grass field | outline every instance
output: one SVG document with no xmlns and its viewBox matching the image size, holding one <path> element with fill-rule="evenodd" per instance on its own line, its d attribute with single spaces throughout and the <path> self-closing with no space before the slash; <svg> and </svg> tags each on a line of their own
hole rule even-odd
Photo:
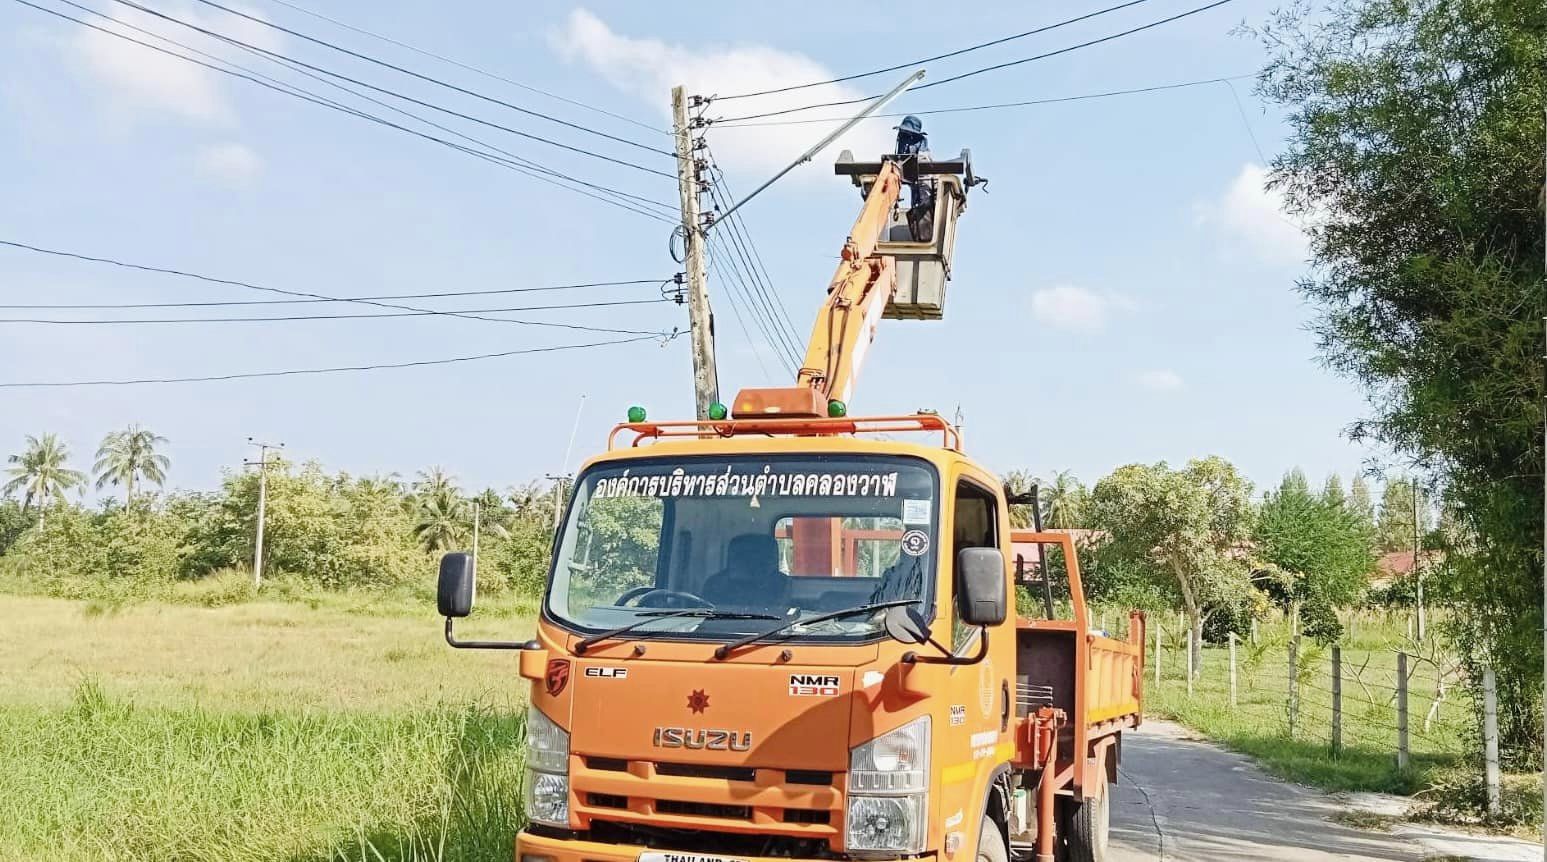
<svg viewBox="0 0 1547 862">
<path fill-rule="evenodd" d="M 115 609 L 65 600 L 0 596 L 0 811 L 0 860 L 506 860 L 520 817 L 518 800 L 524 690 L 511 653 L 455 651 L 444 645 L 434 609 L 408 610 L 354 599 L 317 603 L 255 603 L 212 609 L 146 604 Z M 532 632 L 531 618 L 508 615 L 466 627 L 469 637 L 526 637 Z"/>
</svg>

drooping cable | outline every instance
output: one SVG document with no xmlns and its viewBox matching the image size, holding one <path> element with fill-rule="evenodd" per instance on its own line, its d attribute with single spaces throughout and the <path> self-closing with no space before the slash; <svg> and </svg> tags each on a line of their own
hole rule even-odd
<svg viewBox="0 0 1547 862">
<path fill-rule="evenodd" d="M 175 269 L 140 264 L 109 258 L 43 247 L 0 238 L 1 246 L 47 255 L 113 266 L 121 268 L 186 278 L 208 283 L 225 285 L 295 297 L 355 303 L 400 311 L 407 311 L 477 320 L 521 325 L 634 335 L 660 336 L 666 333 L 656 331 L 630 330 L 542 321 L 531 321 L 500 317 L 489 317 L 477 314 L 441 311 L 408 305 L 372 300 L 354 299 L 260 285 L 251 282 L 214 277 Z"/>
<path fill-rule="evenodd" d="M 303 7 L 287 0 L 270 0 L 268 1 L 352 32 L 372 38 L 434 60 L 442 62 L 489 79 L 522 89 L 579 108 L 618 120 L 658 134 L 670 135 L 671 131 L 530 85 L 467 63 L 346 22 Z"/>
<path fill-rule="evenodd" d="M 520 293 L 667 284 L 672 279 L 637 279 L 634 280 L 594 282 L 513 288 L 496 288 L 460 291 L 342 297 L 335 299 L 309 298 L 266 300 L 240 300 L 181 302 L 40 304 L 0 304 L 0 310 L 85 310 L 234 307 L 317 304 L 377 300 L 441 298 L 515 294 Z"/>
<path fill-rule="evenodd" d="M 1057 56 L 1112 41 L 1168 24 L 1225 5 L 1233 0 L 1215 0 L 1210 3 L 1155 21 L 1105 36 L 1035 55 L 980 68 L 914 87 L 915 92 L 955 82 L 979 75 Z M 727 123 L 787 115 L 817 108 L 842 106 L 872 101 L 877 96 L 867 96 L 861 98 L 831 101 L 728 118 L 718 118 L 712 122 Z"/>
<path fill-rule="evenodd" d="M 374 312 L 351 314 L 320 314 L 253 316 L 154 318 L 105 318 L 83 319 L 33 318 L 0 318 L 0 325 L 13 324 L 46 325 L 139 325 L 253 323 L 366 320 L 409 318 L 429 316 L 487 314 L 542 311 L 569 310 L 588 308 L 651 305 L 671 302 L 663 298 L 638 300 L 624 300 L 533 306 L 524 306 L 445 310 Z"/>
<path fill-rule="evenodd" d="M 1129 0 L 1123 3 L 1026 31 L 944 53 L 874 70 L 817 81 L 752 92 L 712 97 L 716 101 L 724 101 L 769 95 L 850 81 L 921 66 L 925 64 L 962 55 L 1050 31 L 1144 3 L 1149 0 Z"/>
<path fill-rule="evenodd" d="M 513 356 L 595 348 L 633 343 L 650 340 L 671 340 L 676 334 L 664 336 L 652 334 L 638 337 L 580 344 L 558 345 L 425 360 L 340 366 L 263 371 L 200 376 L 59 381 L 0 381 L 0 389 L 111 386 L 209 382 L 248 379 L 424 367 L 493 359 Z"/>
</svg>

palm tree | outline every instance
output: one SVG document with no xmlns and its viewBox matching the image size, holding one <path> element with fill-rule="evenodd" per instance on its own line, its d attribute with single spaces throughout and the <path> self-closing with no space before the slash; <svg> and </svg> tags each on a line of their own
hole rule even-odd
<svg viewBox="0 0 1547 862">
<path fill-rule="evenodd" d="M 418 517 L 413 528 L 415 536 L 427 552 L 443 552 L 458 546 L 467 534 L 468 508 L 466 501 L 452 491 L 422 496 L 418 508 Z"/>
<path fill-rule="evenodd" d="M 458 494 L 455 477 L 451 475 L 442 466 L 433 466 L 426 470 L 418 471 L 418 477 L 413 486 L 414 492 L 421 497 L 426 499 L 449 494 L 454 495 Z"/>
<path fill-rule="evenodd" d="M 7 462 L 14 465 L 6 471 L 12 478 L 0 489 L 0 493 L 9 494 L 22 491 L 24 511 L 35 502 L 39 509 L 39 528 L 43 526 L 45 513 L 50 502 L 61 497 L 70 489 L 85 484 L 85 475 L 66 466 L 69 455 L 68 448 L 52 433 L 45 433 L 41 438 L 28 435 L 26 448 L 23 453 L 10 455 Z"/>
<path fill-rule="evenodd" d="M 1053 481 L 1040 488 L 1040 496 L 1044 509 L 1046 526 L 1057 529 L 1071 529 L 1080 527 L 1085 518 L 1085 510 L 1088 497 L 1088 491 L 1068 469 L 1054 473 Z"/>
<path fill-rule="evenodd" d="M 95 488 L 99 490 L 109 484 L 125 486 L 126 504 L 132 504 L 137 479 L 161 487 L 165 480 L 165 473 L 170 467 L 169 457 L 155 451 L 156 447 L 168 443 L 167 439 L 137 425 L 131 425 L 127 429 L 112 432 L 105 436 L 97 452 L 93 472 L 96 476 Z"/>
</svg>

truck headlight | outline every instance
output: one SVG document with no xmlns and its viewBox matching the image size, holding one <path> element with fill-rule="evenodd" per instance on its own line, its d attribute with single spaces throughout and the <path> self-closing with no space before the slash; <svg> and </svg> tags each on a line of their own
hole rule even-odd
<svg viewBox="0 0 1547 862">
<path fill-rule="evenodd" d="M 569 779 L 568 774 L 569 734 L 534 706 L 529 706 L 526 725 L 526 752 L 527 768 L 523 792 L 528 818 L 533 821 L 560 827 L 568 826 Z"/>
<path fill-rule="evenodd" d="M 924 716 L 851 750 L 845 849 L 862 853 L 868 851 L 898 853 L 922 852 L 926 838 L 927 793 L 929 776 L 930 718 Z"/>
</svg>

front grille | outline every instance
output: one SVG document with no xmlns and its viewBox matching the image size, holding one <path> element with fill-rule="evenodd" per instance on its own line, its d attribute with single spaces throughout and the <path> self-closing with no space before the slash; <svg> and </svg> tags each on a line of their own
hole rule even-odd
<svg viewBox="0 0 1547 862">
<path fill-rule="evenodd" d="M 602 843 L 640 846 L 655 850 L 749 856 L 835 860 L 843 858 L 831 849 L 825 838 L 804 838 L 779 835 L 750 835 L 699 829 L 685 829 L 597 820 L 592 822 L 592 827 L 586 837 Z"/>
<path fill-rule="evenodd" d="M 658 775 L 712 778 L 736 781 L 754 781 L 756 777 L 756 769 L 749 767 L 727 766 L 700 764 L 666 763 L 655 763 L 655 770 Z"/>
<path fill-rule="evenodd" d="M 750 820 L 752 815 L 751 806 L 743 806 L 707 803 L 687 802 L 661 799 L 656 801 L 655 810 L 662 813 L 725 819 Z"/>
<path fill-rule="evenodd" d="M 571 789 L 576 798 L 576 815 L 590 830 L 618 828 L 642 833 L 669 828 L 700 837 L 669 850 L 738 855 L 813 855 L 807 849 L 795 854 L 795 847 L 810 844 L 829 850 L 842 843 L 845 773 L 831 771 L 771 768 L 740 765 L 643 761 L 580 754 L 571 772 Z M 758 842 L 745 848 L 731 840 L 729 831 L 750 825 L 757 825 Z M 767 848 L 787 848 L 787 852 L 767 852 Z"/>
</svg>

